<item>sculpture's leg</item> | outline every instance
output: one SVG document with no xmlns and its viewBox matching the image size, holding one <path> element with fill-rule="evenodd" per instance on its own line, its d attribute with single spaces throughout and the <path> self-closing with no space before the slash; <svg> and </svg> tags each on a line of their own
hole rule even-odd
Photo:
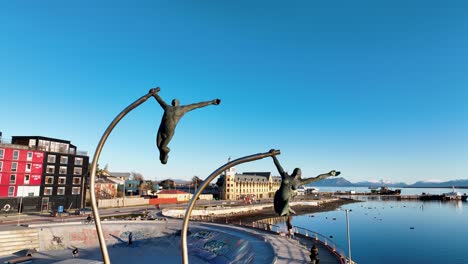
<svg viewBox="0 0 468 264">
<path fill-rule="evenodd" d="M 170 150 L 168 147 L 162 147 L 160 150 L 160 160 L 162 164 L 166 164 L 168 159 L 168 154 Z"/>
<path fill-rule="evenodd" d="M 160 152 L 160 157 L 159 157 L 162 164 L 166 164 L 168 159 L 168 153 L 170 152 L 170 148 L 166 146 L 169 144 L 169 143 L 172 137 L 172 134 L 165 133 L 159 132 L 157 138 L 157 145 Z"/>
</svg>

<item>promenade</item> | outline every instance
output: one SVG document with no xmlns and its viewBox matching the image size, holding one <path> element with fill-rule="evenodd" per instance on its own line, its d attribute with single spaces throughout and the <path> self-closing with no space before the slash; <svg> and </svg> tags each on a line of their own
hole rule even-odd
<svg viewBox="0 0 468 264">
<path fill-rule="evenodd" d="M 314 240 L 308 239 L 292 239 L 277 233 L 257 229 L 228 225 L 199 222 L 191 222 L 189 228 L 190 234 L 188 243 L 190 263 L 231 263 L 235 262 L 244 263 L 309 263 L 309 250 Z M 148 262 L 175 263 L 181 263 L 180 238 L 179 232 L 183 222 L 174 218 L 167 221 L 160 222 L 148 221 L 118 221 L 123 223 L 104 223 L 104 229 L 109 231 L 109 235 L 106 239 L 109 252 L 112 263 L 129 263 L 133 262 L 144 263 Z M 34 263 L 100 263 L 102 259 L 98 244 L 86 247 L 82 246 L 76 238 L 67 238 L 71 230 L 80 233 L 87 234 L 91 237 L 80 237 L 85 243 L 95 243 L 93 234 L 89 232 L 93 227 L 89 225 L 68 223 L 69 226 L 50 226 L 37 227 L 40 233 L 38 237 L 47 237 L 48 231 L 56 237 L 62 236 L 63 241 L 59 249 L 50 249 L 51 243 L 46 239 L 42 239 L 40 248 L 49 248 L 49 250 L 40 250 L 34 254 Z M 340 263 L 337 257 L 318 242 L 321 263 Z M 125 237 L 129 231 L 133 231 L 135 240 L 133 245 L 129 246 Z M 71 249 L 78 246 L 80 252 L 78 258 L 72 259 Z M 16 257 L 13 255 L 0 258 L 0 262 Z"/>
</svg>

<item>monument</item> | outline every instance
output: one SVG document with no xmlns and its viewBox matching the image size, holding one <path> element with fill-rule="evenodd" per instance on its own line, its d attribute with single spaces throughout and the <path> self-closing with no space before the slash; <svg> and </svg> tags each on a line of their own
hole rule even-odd
<svg viewBox="0 0 468 264">
<path fill-rule="evenodd" d="M 304 179 L 301 178 L 301 169 L 296 167 L 291 175 L 290 175 L 283 169 L 275 155 L 271 156 L 278 171 L 282 179 L 280 187 L 275 193 L 274 200 L 274 209 L 277 214 L 281 216 L 288 216 L 291 214 L 295 214 L 294 210 L 290 209 L 289 202 L 293 194 L 293 191 L 297 189 L 297 187 L 310 183 L 322 180 L 329 177 L 338 176 L 341 172 L 333 170 L 325 174 L 321 174 L 316 177 Z M 273 148 L 270 152 L 274 152 Z"/>
<path fill-rule="evenodd" d="M 168 159 L 168 154 L 170 150 L 168 145 L 174 135 L 177 124 L 182 117 L 188 112 L 198 108 L 204 107 L 210 105 L 219 105 L 221 101 L 220 99 L 216 99 L 209 101 L 180 106 L 178 99 L 173 99 L 171 105 L 167 104 L 158 94 L 161 88 L 157 87 L 150 90 L 149 92 L 156 100 L 160 105 L 164 111 L 162 118 L 161 123 L 158 130 L 156 144 L 160 152 L 160 160 L 162 164 L 166 164 Z"/>
</svg>

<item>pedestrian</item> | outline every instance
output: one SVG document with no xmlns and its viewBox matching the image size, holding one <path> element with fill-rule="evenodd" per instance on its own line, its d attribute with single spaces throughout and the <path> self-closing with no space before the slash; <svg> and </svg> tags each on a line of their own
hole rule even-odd
<svg viewBox="0 0 468 264">
<path fill-rule="evenodd" d="M 86 223 L 88 224 L 91 223 L 93 219 L 89 213 L 86 219 Z"/>
<path fill-rule="evenodd" d="M 131 231 L 128 236 L 128 244 L 129 246 L 132 245 L 133 241 L 132 242 L 133 238 L 133 235 Z"/>
<path fill-rule="evenodd" d="M 78 256 L 79 252 L 78 248 L 74 248 L 72 252 L 73 258 L 76 258 Z"/>
<path fill-rule="evenodd" d="M 319 256 L 318 247 L 317 249 L 316 245 L 313 245 L 311 248 L 310 253 L 311 263 L 314 264 L 319 264 L 320 261 Z"/>
</svg>

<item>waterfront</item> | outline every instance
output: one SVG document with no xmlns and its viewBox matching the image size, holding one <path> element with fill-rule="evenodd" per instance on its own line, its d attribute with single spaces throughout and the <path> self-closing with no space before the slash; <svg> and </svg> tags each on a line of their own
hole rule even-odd
<svg viewBox="0 0 468 264">
<path fill-rule="evenodd" d="M 370 200 L 359 203 L 347 204 L 334 211 L 304 215 L 294 216 L 292 222 L 294 226 L 306 228 L 322 234 L 328 237 L 332 236 L 332 240 L 342 249 L 347 251 L 345 209 L 349 209 L 352 257 L 358 264 L 422 263 L 436 263 L 459 264 L 467 263 L 467 257 L 465 251 L 468 241 L 468 230 L 465 225 L 468 218 L 468 202 L 454 201 L 443 202 L 439 201 L 388 201 Z M 448 192 L 452 189 L 415 189 L 402 189 L 402 193 L 413 194 L 424 192 L 436 193 Z"/>
</svg>

